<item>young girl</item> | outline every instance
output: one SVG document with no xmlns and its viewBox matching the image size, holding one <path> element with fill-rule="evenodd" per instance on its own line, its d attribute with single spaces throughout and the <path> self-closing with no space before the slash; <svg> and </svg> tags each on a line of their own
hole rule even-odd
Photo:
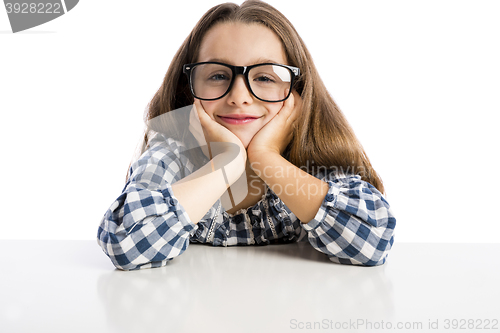
<svg viewBox="0 0 500 333">
<path fill-rule="evenodd" d="M 347 121 L 328 93 L 303 42 L 289 21 L 273 7 L 260 1 L 246 1 L 240 6 L 228 3 L 211 8 L 201 19 L 175 55 L 161 87 L 150 102 L 147 114 L 148 124 L 141 157 L 131 165 L 126 185 L 122 193 L 105 214 L 98 231 L 98 242 L 117 268 L 127 270 L 162 266 L 185 251 L 191 242 L 206 243 L 219 246 L 283 243 L 306 241 L 336 263 L 371 266 L 383 264 L 393 243 L 395 219 L 387 202 L 382 195 L 384 188 Z"/>
</svg>

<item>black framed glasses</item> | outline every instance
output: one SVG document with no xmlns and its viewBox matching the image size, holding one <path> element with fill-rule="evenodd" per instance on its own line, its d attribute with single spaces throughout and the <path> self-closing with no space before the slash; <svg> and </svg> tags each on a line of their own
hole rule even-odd
<svg viewBox="0 0 500 333">
<path fill-rule="evenodd" d="M 220 99 L 228 94 L 232 87 L 236 76 L 240 74 L 244 75 L 247 86 L 252 95 L 258 99 L 265 102 L 280 102 L 286 100 L 290 95 L 295 80 L 300 74 L 299 68 L 286 65 L 271 63 L 265 63 L 248 66 L 234 66 L 218 62 L 198 62 L 200 63 L 186 64 L 183 67 L 183 72 L 188 76 L 191 92 L 195 98 L 208 101 Z"/>
</svg>

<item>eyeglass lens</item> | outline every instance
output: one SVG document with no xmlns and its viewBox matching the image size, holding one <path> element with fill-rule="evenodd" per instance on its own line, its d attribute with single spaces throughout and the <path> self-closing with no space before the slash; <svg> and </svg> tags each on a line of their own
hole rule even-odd
<svg viewBox="0 0 500 333">
<path fill-rule="evenodd" d="M 252 68 L 248 73 L 248 81 L 251 89 L 258 98 L 268 101 L 276 101 L 283 100 L 286 96 L 287 90 L 291 88 L 292 74 L 288 68 L 275 65 L 263 65 Z M 196 66 L 192 69 L 191 76 L 192 84 L 194 95 L 202 99 L 217 99 L 224 95 L 228 89 L 232 79 L 233 74 L 230 68 L 219 64 L 201 64 Z"/>
</svg>

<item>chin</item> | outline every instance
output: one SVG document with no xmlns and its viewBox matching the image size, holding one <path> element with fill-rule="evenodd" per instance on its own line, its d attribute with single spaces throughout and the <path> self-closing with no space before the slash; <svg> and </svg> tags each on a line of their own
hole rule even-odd
<svg viewBox="0 0 500 333">
<path fill-rule="evenodd" d="M 250 141 L 242 141 L 242 143 L 245 149 L 249 149 L 248 148 Z"/>
<path fill-rule="evenodd" d="M 249 137 L 243 136 L 245 137 L 239 136 L 238 137 L 242 143 L 245 148 L 246 149 L 247 149 L 253 137 L 254 136 Z"/>
</svg>

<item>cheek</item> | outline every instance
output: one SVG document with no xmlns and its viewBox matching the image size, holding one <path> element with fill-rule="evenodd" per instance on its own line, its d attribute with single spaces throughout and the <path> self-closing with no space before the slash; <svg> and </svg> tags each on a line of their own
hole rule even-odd
<svg viewBox="0 0 500 333">
<path fill-rule="evenodd" d="M 211 118 L 214 118 L 214 112 L 217 110 L 218 106 L 218 101 L 200 101 L 203 108 L 206 112 Z"/>
<path fill-rule="evenodd" d="M 271 118 L 273 117 L 280 111 L 284 104 L 284 102 L 280 102 L 278 103 L 270 103 L 267 107 L 269 118 Z"/>
</svg>

